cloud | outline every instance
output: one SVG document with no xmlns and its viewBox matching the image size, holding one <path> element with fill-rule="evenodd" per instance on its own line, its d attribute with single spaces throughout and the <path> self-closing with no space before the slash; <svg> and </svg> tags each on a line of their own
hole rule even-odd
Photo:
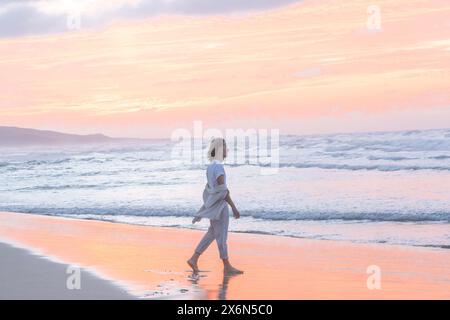
<svg viewBox="0 0 450 320">
<path fill-rule="evenodd" d="M 215 1 L 207 0 L 155 0 L 153 1 L 141 1 L 136 5 L 129 5 L 123 8 L 128 14 L 132 16 L 149 14 L 168 13 L 200 15 L 203 14 L 213 14 L 230 13 L 242 11 L 269 9 L 298 1 L 292 0 L 248 0 L 244 1 L 240 0 Z"/>
<path fill-rule="evenodd" d="M 21 5 L 17 6 L 12 6 L 12 8 L 0 14 L 0 37 L 11 37 L 30 34 L 41 33 L 51 33 L 61 31 L 66 22 L 66 17 L 61 15 L 45 15 L 41 13 L 35 8 L 33 6 L 25 5 Z"/>
<path fill-rule="evenodd" d="M 298 0 L 230 0 L 222 1 L 200 0 L 80 0 L 25 0 L 21 1 L 5 0 L 0 0 L 0 37 L 14 37 L 23 35 L 44 34 L 68 31 L 67 23 L 68 17 L 79 13 L 82 21 L 82 27 L 90 28 L 104 25 L 118 19 L 140 19 L 163 14 L 198 15 L 226 14 L 259 10 L 265 10 L 300 1 Z"/>
<path fill-rule="evenodd" d="M 319 76 L 322 74 L 322 71 L 320 67 L 311 67 L 304 69 L 296 73 L 295 76 L 299 78 L 309 78 Z"/>
</svg>

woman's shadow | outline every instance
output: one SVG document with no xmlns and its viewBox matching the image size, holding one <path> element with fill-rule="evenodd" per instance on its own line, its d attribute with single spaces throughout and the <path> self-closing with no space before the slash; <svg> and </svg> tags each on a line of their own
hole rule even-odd
<svg viewBox="0 0 450 320">
<path fill-rule="evenodd" d="M 218 299 L 221 300 L 226 300 L 227 292 L 230 280 L 235 277 L 241 275 L 239 274 L 234 274 L 228 275 L 224 273 L 223 275 L 223 279 L 221 284 L 219 284 L 218 293 Z M 201 277 L 200 277 L 198 273 L 196 273 L 192 272 L 191 276 L 189 277 L 189 281 L 194 285 L 199 285 L 199 281 Z"/>
</svg>

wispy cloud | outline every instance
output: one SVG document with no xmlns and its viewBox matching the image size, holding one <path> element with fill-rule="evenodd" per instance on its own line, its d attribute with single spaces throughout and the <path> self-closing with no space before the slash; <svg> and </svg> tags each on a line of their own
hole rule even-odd
<svg viewBox="0 0 450 320">
<path fill-rule="evenodd" d="M 336 120 L 334 130 L 352 130 L 351 123 L 339 121 L 356 112 L 361 115 L 352 128 L 365 126 L 377 131 L 397 122 L 407 128 L 408 122 L 399 118 L 402 112 L 422 114 L 427 110 L 429 121 L 440 127 L 449 111 L 431 113 L 432 108 L 447 108 L 450 104 L 450 70 L 449 49 L 450 29 L 446 27 L 450 6 L 449 1 L 395 0 L 380 0 L 383 32 L 373 33 L 357 32 L 366 28 L 367 8 L 372 0 L 348 0 L 343 7 L 341 0 L 307 1 L 284 8 L 237 16 L 225 14 L 197 16 L 173 15 L 141 20 L 131 19 L 97 30 L 85 28 L 73 33 L 0 39 L 0 124 L 49 128 L 76 131 L 92 127 L 113 135 L 134 134 L 143 136 L 168 135 L 173 127 L 189 124 L 193 119 L 201 119 L 206 123 L 248 126 L 255 124 L 276 126 L 294 132 L 300 132 L 320 118 L 330 117 Z M 47 15 L 58 13 L 62 8 L 46 6 Z M 124 6 L 121 0 L 111 4 L 111 8 Z M 385 121 L 372 122 L 373 115 Z"/>
<path fill-rule="evenodd" d="M 68 20 L 76 16 L 83 28 L 102 26 L 119 19 L 140 19 L 163 14 L 194 15 L 201 15 L 220 14 L 270 9 L 302 0 L 230 0 L 222 1 L 200 0 L 24 0 L 20 1 L 6 0 L 0 0 L 0 37 L 10 37 L 33 34 L 42 34 L 69 31 Z"/>
</svg>

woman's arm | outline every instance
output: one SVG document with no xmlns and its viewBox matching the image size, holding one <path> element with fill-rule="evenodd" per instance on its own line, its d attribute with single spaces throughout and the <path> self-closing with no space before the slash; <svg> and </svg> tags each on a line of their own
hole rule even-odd
<svg viewBox="0 0 450 320">
<path fill-rule="evenodd" d="M 231 206 L 233 213 L 234 216 L 237 220 L 240 216 L 240 214 L 238 210 L 235 205 L 230 196 L 230 192 L 228 191 L 225 201 Z M 223 174 L 217 178 L 218 185 L 222 185 L 225 183 Z"/>
</svg>

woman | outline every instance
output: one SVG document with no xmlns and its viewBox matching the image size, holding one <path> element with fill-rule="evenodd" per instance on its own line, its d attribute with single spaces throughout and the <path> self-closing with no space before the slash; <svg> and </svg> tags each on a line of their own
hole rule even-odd
<svg viewBox="0 0 450 320">
<path fill-rule="evenodd" d="M 197 246 L 192 256 L 187 262 L 189 266 L 193 269 L 194 273 L 198 273 L 199 270 L 197 265 L 199 257 L 208 247 L 214 240 L 216 240 L 220 255 L 223 262 L 225 274 L 239 274 L 244 272 L 233 267 L 228 260 L 227 237 L 229 221 L 229 212 L 228 205 L 232 207 L 233 214 L 236 219 L 240 218 L 240 214 L 232 200 L 228 189 L 226 185 L 226 176 L 222 162 L 227 155 L 227 152 L 225 140 L 221 138 L 214 138 L 211 142 L 208 154 L 209 164 L 206 171 L 207 181 L 203 194 L 203 205 L 197 213 L 192 222 L 193 223 L 199 221 L 203 218 L 210 218 L 210 227 Z"/>
</svg>

